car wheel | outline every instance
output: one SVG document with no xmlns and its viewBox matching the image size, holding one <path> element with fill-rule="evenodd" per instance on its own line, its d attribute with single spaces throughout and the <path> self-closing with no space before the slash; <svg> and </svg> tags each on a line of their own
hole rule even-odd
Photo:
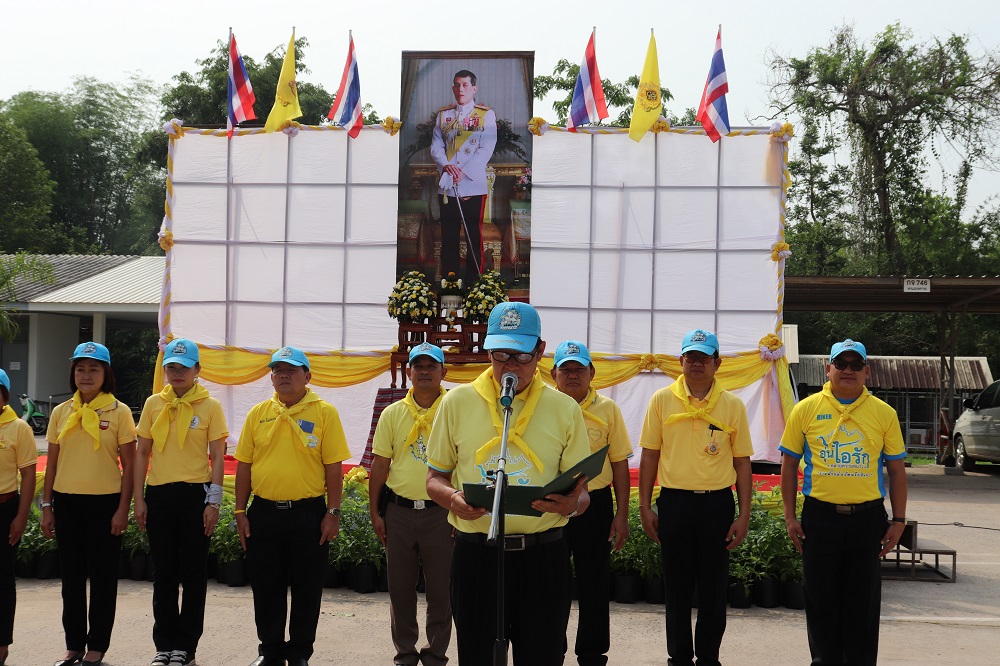
<svg viewBox="0 0 1000 666">
<path fill-rule="evenodd" d="M 972 471 L 975 467 L 975 461 L 968 456 L 962 437 L 958 436 L 955 440 L 955 464 L 966 471 Z"/>
</svg>

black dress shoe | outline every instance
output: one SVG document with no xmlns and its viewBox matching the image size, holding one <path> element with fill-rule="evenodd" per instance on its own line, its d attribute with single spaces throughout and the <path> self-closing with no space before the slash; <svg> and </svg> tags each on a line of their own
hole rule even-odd
<svg viewBox="0 0 1000 666">
<path fill-rule="evenodd" d="M 267 657 L 262 655 L 258 657 L 255 661 L 250 664 L 250 666 L 284 666 L 285 662 L 284 659 Z"/>
<path fill-rule="evenodd" d="M 80 651 L 68 659 L 60 660 L 55 662 L 53 666 L 71 666 L 80 663 L 85 653 L 84 651 Z"/>
<path fill-rule="evenodd" d="M 101 656 L 95 661 L 86 660 L 81 658 L 79 662 L 81 665 L 96 666 L 100 666 L 104 663 L 103 660 L 105 653 L 101 653 Z"/>
</svg>

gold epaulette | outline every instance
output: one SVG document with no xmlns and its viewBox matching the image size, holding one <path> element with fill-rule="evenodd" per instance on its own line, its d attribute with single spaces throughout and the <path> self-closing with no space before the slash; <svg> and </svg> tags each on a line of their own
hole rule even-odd
<svg viewBox="0 0 1000 666">
<path fill-rule="evenodd" d="M 439 107 L 438 113 L 456 108 L 457 104 L 450 104 L 452 105 L 447 105 L 440 108 Z"/>
<path fill-rule="evenodd" d="M 487 111 L 492 110 L 488 106 L 481 104 L 477 104 L 476 103 L 475 108 Z"/>
</svg>

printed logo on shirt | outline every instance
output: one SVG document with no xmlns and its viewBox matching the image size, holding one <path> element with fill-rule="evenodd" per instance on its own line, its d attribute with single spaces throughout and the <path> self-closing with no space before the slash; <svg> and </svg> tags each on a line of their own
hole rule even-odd
<svg viewBox="0 0 1000 666">
<path fill-rule="evenodd" d="M 101 430 L 108 430 L 110 426 L 110 421 L 102 420 L 101 419 L 99 426 Z"/>
<path fill-rule="evenodd" d="M 816 420 L 832 420 L 832 414 L 817 414 L 816 416 Z"/>
<path fill-rule="evenodd" d="M 424 464 L 427 464 L 427 450 L 425 441 L 423 435 L 420 434 L 410 448 L 410 455 L 416 460 Z"/>
<path fill-rule="evenodd" d="M 713 441 L 704 449 L 707 454 L 712 456 L 719 455 L 721 451 L 720 450 L 717 444 Z"/>
<path fill-rule="evenodd" d="M 307 439 L 306 446 L 311 449 L 317 447 L 319 443 L 317 436 L 313 434 L 308 434 Z"/>
<path fill-rule="evenodd" d="M 193 429 L 197 428 L 200 423 L 200 419 L 199 416 L 195 415 L 192 418 L 189 428 Z"/>
</svg>

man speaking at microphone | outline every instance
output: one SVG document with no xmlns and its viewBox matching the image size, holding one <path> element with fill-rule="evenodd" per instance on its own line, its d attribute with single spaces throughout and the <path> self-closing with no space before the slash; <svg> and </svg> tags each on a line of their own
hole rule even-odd
<svg viewBox="0 0 1000 666">
<path fill-rule="evenodd" d="M 427 489 L 430 497 L 449 510 L 449 521 L 456 529 L 456 545 L 452 563 L 452 603 L 460 665 L 477 666 L 492 664 L 497 631 L 497 546 L 485 542 L 491 519 L 486 508 L 470 506 L 464 499 L 463 483 L 486 483 L 487 473 L 496 469 L 500 452 L 505 394 L 513 393 L 506 466 L 509 485 L 543 486 L 586 457 L 591 452 L 581 411 L 575 400 L 545 385 L 536 368 L 545 348 L 539 316 L 529 303 L 498 303 L 490 315 L 484 346 L 491 356 L 491 366 L 470 384 L 453 389 L 442 399 L 429 440 Z M 566 632 L 570 609 L 570 563 L 563 527 L 590 504 L 582 478 L 568 495 L 549 495 L 532 505 L 544 514 L 538 517 L 507 515 L 504 536 L 506 636 L 511 640 L 514 666 L 551 666 L 563 664 L 567 647 Z"/>
</svg>

